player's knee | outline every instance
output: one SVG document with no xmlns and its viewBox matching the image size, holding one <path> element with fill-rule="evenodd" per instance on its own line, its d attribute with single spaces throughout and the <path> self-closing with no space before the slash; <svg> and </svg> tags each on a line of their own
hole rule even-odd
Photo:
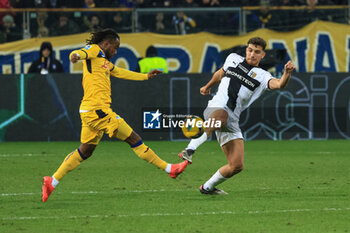
<svg viewBox="0 0 350 233">
<path fill-rule="evenodd" d="M 88 144 L 81 144 L 79 148 L 79 150 L 81 154 L 81 155 L 84 160 L 87 159 L 92 156 L 93 153 L 95 148 L 96 148 L 96 145 Z"/>
<path fill-rule="evenodd" d="M 130 146 L 134 146 L 137 143 L 143 139 L 137 134 L 137 133 L 133 131 L 130 136 L 126 139 L 125 138 L 125 142 L 127 142 Z"/>
<path fill-rule="evenodd" d="M 215 123 L 210 123 L 210 126 L 205 128 L 205 132 L 210 136 L 212 132 L 216 131 L 214 130 L 219 130 L 222 126 L 226 124 L 226 120 L 228 119 L 218 118 L 214 117 L 216 118 L 210 118 L 209 120 L 210 122 L 214 122 Z M 216 123 L 219 122 L 220 122 L 220 124 Z"/>
<path fill-rule="evenodd" d="M 244 167 L 243 163 L 236 163 L 234 164 L 229 164 L 230 172 L 230 177 L 235 175 L 241 172 L 244 168 Z"/>
<path fill-rule="evenodd" d="M 227 119 L 227 115 L 216 115 L 215 117 L 211 117 L 210 120 L 211 121 L 215 123 L 210 125 L 212 125 L 212 130 L 216 130 L 219 129 L 226 124 L 228 117 Z M 220 124 L 217 124 L 217 122 L 220 122 Z"/>
<path fill-rule="evenodd" d="M 84 153 L 83 154 L 84 160 L 87 159 L 92 156 L 93 152 L 94 151 L 89 151 Z"/>
</svg>

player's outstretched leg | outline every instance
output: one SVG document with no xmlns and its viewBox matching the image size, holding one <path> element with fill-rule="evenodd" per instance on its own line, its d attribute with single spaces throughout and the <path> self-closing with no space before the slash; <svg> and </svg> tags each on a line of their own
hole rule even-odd
<svg viewBox="0 0 350 233">
<path fill-rule="evenodd" d="M 135 132 L 132 129 L 124 120 L 120 118 L 118 125 L 118 129 L 114 132 L 113 137 L 117 138 L 124 141 L 130 145 L 132 149 L 138 157 L 154 165 L 162 170 L 166 171 L 170 177 L 175 178 L 184 171 L 188 163 L 187 161 L 177 164 L 169 164 L 165 161 L 158 157 L 153 150 L 144 144 L 141 137 Z"/>
<path fill-rule="evenodd" d="M 49 197 L 59 183 L 62 178 L 69 172 L 73 170 L 80 165 L 81 162 L 91 156 L 94 149 L 95 149 L 96 145 L 88 144 L 81 144 L 79 148 L 67 155 L 66 157 L 56 172 L 54 173 L 52 177 L 47 176 L 43 177 L 42 194 L 42 202 L 46 202 Z M 84 156 L 83 154 L 80 150 L 84 151 Z"/>
<path fill-rule="evenodd" d="M 188 164 L 188 161 L 184 161 L 184 162 L 176 164 L 170 164 L 166 162 L 157 156 L 152 149 L 147 146 L 140 139 L 140 141 L 131 146 L 131 147 L 136 154 L 137 156 L 146 161 L 167 172 L 171 178 L 175 178 L 184 171 L 184 170 Z"/>
<path fill-rule="evenodd" d="M 220 123 L 220 127 L 217 127 L 216 124 L 209 128 L 205 128 L 205 133 L 198 138 L 194 139 L 191 139 L 190 143 L 188 145 L 184 150 L 179 153 L 179 157 L 184 160 L 187 160 L 191 165 L 192 161 L 192 156 L 195 152 L 197 148 L 207 140 L 214 131 L 219 129 L 222 127 L 221 126 L 225 125 L 228 118 L 228 113 L 223 109 L 216 109 L 211 114 L 210 111 L 215 109 L 211 108 L 207 108 L 204 113 L 206 116 L 206 111 L 209 116 L 208 120 L 211 121 L 217 122 L 218 120 Z"/>
</svg>

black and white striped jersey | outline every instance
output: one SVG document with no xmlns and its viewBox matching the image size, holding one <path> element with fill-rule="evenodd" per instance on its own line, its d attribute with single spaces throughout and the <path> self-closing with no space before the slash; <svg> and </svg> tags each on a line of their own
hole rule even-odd
<svg viewBox="0 0 350 233">
<path fill-rule="evenodd" d="M 210 102 L 213 102 L 208 106 L 226 108 L 231 109 L 234 114 L 234 117 L 238 120 L 241 113 L 243 111 L 247 108 L 258 98 L 259 98 L 268 87 L 268 83 L 272 76 L 269 72 L 264 70 L 261 68 L 252 66 L 247 63 L 244 57 L 234 53 L 231 53 L 226 59 L 223 68 L 225 74 L 220 83 L 217 93 Z"/>
</svg>

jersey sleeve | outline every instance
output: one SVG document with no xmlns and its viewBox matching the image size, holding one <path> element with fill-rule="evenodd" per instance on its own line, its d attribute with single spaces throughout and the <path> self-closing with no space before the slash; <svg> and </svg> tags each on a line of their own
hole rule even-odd
<svg viewBox="0 0 350 233">
<path fill-rule="evenodd" d="M 69 57 L 71 57 L 72 54 L 78 54 L 80 56 L 80 60 L 85 60 L 93 58 L 98 56 L 100 52 L 101 53 L 102 53 L 100 47 L 98 45 L 92 44 L 94 45 L 88 45 L 83 48 L 79 49 L 80 50 L 75 50 L 70 53 Z"/>
<path fill-rule="evenodd" d="M 264 76 L 263 82 L 264 88 L 265 89 L 266 89 L 270 90 L 269 85 L 269 81 L 274 78 L 271 74 L 272 73 L 266 72 Z"/>
<path fill-rule="evenodd" d="M 115 77 L 118 78 L 122 79 L 140 81 L 147 80 L 148 78 L 148 74 L 144 74 L 131 71 L 121 68 L 115 67 L 117 66 L 112 65 L 112 67 L 110 70 L 110 74 Z"/>
<path fill-rule="evenodd" d="M 235 53 L 231 53 L 226 59 L 224 64 L 222 68 L 223 68 L 224 72 L 226 72 L 229 66 L 234 66 L 234 67 L 238 65 L 241 61 L 243 61 L 242 57 Z M 235 64 L 237 65 L 234 65 Z"/>
</svg>

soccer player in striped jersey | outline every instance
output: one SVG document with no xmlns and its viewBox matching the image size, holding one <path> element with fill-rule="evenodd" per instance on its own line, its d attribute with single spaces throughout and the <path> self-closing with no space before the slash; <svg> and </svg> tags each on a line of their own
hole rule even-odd
<svg viewBox="0 0 350 233">
<path fill-rule="evenodd" d="M 204 112 L 204 118 L 221 122 L 221 127 L 216 127 L 206 128 L 204 133 L 201 137 L 191 140 L 186 149 L 180 152 L 178 156 L 192 164 L 192 155 L 199 146 L 206 141 L 209 136 L 215 131 L 219 143 L 228 160 L 228 164 L 223 166 L 207 181 L 200 187 L 201 194 L 228 194 L 225 192 L 215 187 L 243 170 L 244 150 L 244 145 L 243 136 L 239 127 L 239 119 L 241 112 L 247 108 L 268 89 L 273 90 L 286 87 L 290 79 L 292 71 L 296 68 L 289 60 L 284 67 L 284 73 L 280 79 L 273 78 L 271 74 L 259 67 L 259 63 L 265 55 L 265 51 L 266 44 L 265 40 L 259 37 L 249 39 L 245 57 L 233 53 L 228 56 L 222 68 L 215 72 L 210 81 L 199 90 L 202 95 L 209 95 L 211 89 L 214 85 L 219 84 L 218 91 L 209 102 L 207 107 Z"/>
<path fill-rule="evenodd" d="M 110 61 L 114 56 L 120 45 L 120 37 L 113 29 L 105 29 L 91 34 L 91 38 L 87 42 L 87 46 L 79 50 L 73 51 L 70 55 L 71 62 L 75 63 L 83 59 L 83 83 L 84 95 L 79 110 L 82 123 L 81 138 L 81 142 L 80 146 L 66 157 L 59 168 L 51 177 L 47 176 L 43 177 L 42 196 L 42 201 L 46 202 L 48 198 L 60 181 L 68 172 L 73 170 L 79 166 L 81 162 L 90 157 L 104 134 L 108 134 L 108 136 L 122 140 L 129 144 L 134 152 L 142 159 L 167 172 L 174 179 L 186 168 L 188 161 L 176 164 L 170 164 L 164 161 L 155 154 L 152 149 L 146 146 L 139 135 L 127 124 L 123 118 L 118 115 L 110 109 L 111 99 L 111 88 L 110 75 L 118 78 L 137 81 L 141 81 L 150 79 L 163 72 L 156 70 L 152 70 L 147 74 L 143 74 L 130 71 L 115 66 Z"/>
</svg>

